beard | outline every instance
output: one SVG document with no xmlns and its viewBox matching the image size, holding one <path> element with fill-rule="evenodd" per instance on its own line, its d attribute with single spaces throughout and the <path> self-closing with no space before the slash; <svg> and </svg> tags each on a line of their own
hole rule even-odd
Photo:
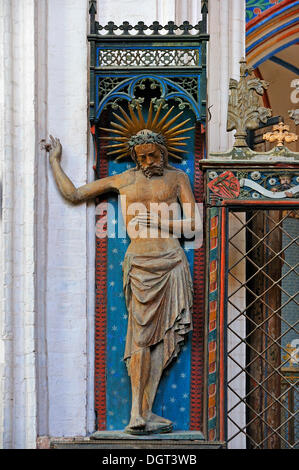
<svg viewBox="0 0 299 470">
<path fill-rule="evenodd" d="M 143 173 L 147 178 L 151 178 L 153 176 L 162 176 L 164 172 L 164 164 L 160 164 L 162 165 L 155 165 L 145 168 L 142 166 L 141 165 L 141 169 Z"/>
<path fill-rule="evenodd" d="M 141 164 L 139 164 L 139 168 L 143 173 L 146 177 L 146 178 L 150 178 L 154 176 L 162 176 L 164 172 L 164 166 L 165 168 L 164 159 L 161 155 L 161 157 L 160 164 L 151 165 L 147 167 L 145 167 Z"/>
</svg>

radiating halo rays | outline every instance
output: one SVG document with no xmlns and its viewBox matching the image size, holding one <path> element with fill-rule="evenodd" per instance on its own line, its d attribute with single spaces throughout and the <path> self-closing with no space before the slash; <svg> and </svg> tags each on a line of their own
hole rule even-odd
<svg viewBox="0 0 299 470">
<path fill-rule="evenodd" d="M 181 160 L 182 158 L 179 154 L 186 154 L 187 152 L 179 147 L 188 146 L 184 141 L 190 138 L 181 136 L 195 127 L 182 128 L 186 123 L 190 121 L 190 118 L 185 120 L 174 126 L 173 125 L 183 113 L 183 111 L 169 119 L 170 115 L 174 109 L 173 105 L 164 116 L 159 120 L 162 107 L 162 102 L 154 115 L 152 103 L 151 101 L 149 109 L 147 121 L 144 120 L 140 105 L 137 106 L 137 116 L 129 105 L 129 112 L 130 116 L 125 112 L 123 108 L 118 106 L 122 116 L 113 112 L 113 116 L 119 121 L 110 123 L 113 128 L 99 128 L 105 131 L 113 134 L 116 136 L 108 136 L 102 137 L 100 139 L 114 141 L 118 143 L 108 145 L 103 148 L 113 149 L 107 153 L 108 156 L 115 155 L 117 161 L 131 155 L 131 150 L 128 143 L 131 137 L 135 135 L 142 130 L 147 129 L 162 135 L 168 150 L 169 155 L 176 159 Z"/>
</svg>

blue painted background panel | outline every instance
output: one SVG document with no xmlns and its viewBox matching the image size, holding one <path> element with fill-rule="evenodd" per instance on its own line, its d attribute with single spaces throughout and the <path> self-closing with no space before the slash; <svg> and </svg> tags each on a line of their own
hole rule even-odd
<svg viewBox="0 0 299 470">
<path fill-rule="evenodd" d="M 107 408 L 107 430 L 121 430 L 128 424 L 130 416 L 131 398 L 130 382 L 123 358 L 127 326 L 127 313 L 123 291 L 122 280 L 122 265 L 125 254 L 130 241 L 128 237 L 121 239 L 116 238 L 108 238 L 107 292 L 107 394 L 106 398 Z M 188 430 L 190 418 L 190 399 L 191 345 L 191 335 L 190 333 L 178 357 L 164 373 L 159 387 L 154 405 L 153 411 L 159 415 L 164 416 L 172 420 L 174 424 L 174 429 Z M 183 170 L 188 174 L 192 187 L 194 178 L 194 132 L 188 132 L 191 138 L 188 142 L 188 154 L 181 163 L 176 163 L 170 160 L 171 165 Z M 122 216 L 119 216 L 117 208 L 117 196 L 108 199 L 114 206 L 114 213 L 108 215 L 108 232 L 113 233 L 114 227 L 121 223 L 124 227 Z M 118 174 L 136 165 L 132 161 L 118 162 L 111 160 L 109 164 L 109 175 Z M 193 276 L 193 250 L 186 248 L 185 252 L 190 266 L 191 274 Z M 178 122 L 190 117 L 194 123 L 194 114 L 187 109 Z"/>
</svg>

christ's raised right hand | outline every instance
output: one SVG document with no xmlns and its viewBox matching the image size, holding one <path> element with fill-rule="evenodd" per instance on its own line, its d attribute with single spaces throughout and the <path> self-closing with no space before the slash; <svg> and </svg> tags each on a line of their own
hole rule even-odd
<svg viewBox="0 0 299 470">
<path fill-rule="evenodd" d="M 50 161 L 51 165 L 54 161 L 60 161 L 61 156 L 62 152 L 62 147 L 59 139 L 58 138 L 54 138 L 51 134 L 50 136 L 51 144 L 51 150 L 49 156 Z"/>
</svg>

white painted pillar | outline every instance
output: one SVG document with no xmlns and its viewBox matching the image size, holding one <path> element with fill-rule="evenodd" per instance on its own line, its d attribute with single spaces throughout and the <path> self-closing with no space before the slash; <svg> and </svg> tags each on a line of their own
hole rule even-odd
<svg viewBox="0 0 299 470">
<path fill-rule="evenodd" d="M 234 141 L 232 132 L 228 133 L 226 129 L 227 125 L 227 115 L 229 84 L 230 78 L 239 79 L 240 68 L 239 63 L 240 59 L 245 56 L 245 0 L 209 0 L 209 28 L 210 40 L 208 44 L 208 107 L 210 107 L 211 119 L 208 123 L 208 152 L 215 152 L 227 151 L 231 149 Z M 230 415 L 241 427 L 245 426 L 245 405 L 239 404 Z M 230 384 L 241 397 L 245 396 L 245 374 L 240 374 L 237 379 Z M 246 296 L 244 287 L 230 299 L 241 311 L 245 308 Z M 245 364 L 245 346 L 241 345 L 231 354 L 243 367 Z M 246 440 L 242 432 L 227 446 L 231 448 L 246 448 Z M 245 337 L 245 320 L 243 316 L 237 321 L 233 323 L 233 328 L 240 337 Z M 234 274 L 242 284 L 245 280 L 246 272 L 245 260 L 235 268 Z M 240 225 L 231 214 L 229 220 L 229 238 L 240 229 Z M 232 379 L 240 370 L 232 360 L 228 360 L 228 380 Z M 245 249 L 245 235 L 244 230 L 233 240 L 240 250 Z M 238 340 L 234 334 L 228 331 L 227 345 L 229 351 L 237 344 Z M 234 292 L 240 284 L 235 282 L 230 275 L 228 282 L 228 295 Z M 228 303 L 228 323 L 237 316 L 238 312 L 232 305 Z M 238 399 L 232 392 L 228 391 L 228 408 L 232 408 Z M 229 260 L 235 260 L 241 257 L 231 245 L 229 252 Z M 228 437 L 232 437 L 238 430 L 228 419 Z M 239 213 L 238 217 L 245 223 L 245 214 Z"/>
<path fill-rule="evenodd" d="M 1 39 L 0 44 L 1 86 L 0 90 L 1 128 L 1 176 L 3 188 L 3 198 L 1 228 L 1 269 L 3 276 L 1 284 L 0 379 L 0 448 L 34 448 L 36 440 L 36 368 L 35 331 L 36 310 L 35 299 L 35 200 L 36 188 L 35 147 L 36 138 L 35 111 L 35 0 L 1 0 L 0 5 L 0 23 Z"/>
<path fill-rule="evenodd" d="M 48 164 L 48 196 L 47 263 L 45 267 L 47 274 L 46 308 L 47 356 L 49 415 L 49 435 L 58 437 L 85 436 L 87 432 L 88 410 L 90 396 L 88 386 L 90 382 L 87 374 L 89 370 L 88 352 L 90 339 L 87 327 L 89 323 L 88 312 L 89 306 L 87 296 L 90 291 L 94 292 L 94 282 L 89 280 L 88 259 L 89 251 L 88 242 L 92 242 L 94 231 L 91 227 L 86 204 L 75 206 L 65 201 L 58 190 Z M 88 48 L 86 36 L 88 31 L 88 2 L 84 0 L 51 0 L 48 4 L 48 68 L 47 115 L 49 132 L 60 139 L 63 147 L 62 166 L 77 187 L 86 183 L 89 163 L 88 158 L 88 124 L 87 101 L 88 71 Z"/>
<path fill-rule="evenodd" d="M 227 348 L 230 358 L 227 359 L 227 378 L 230 386 L 236 393 L 232 392 L 228 387 L 227 394 L 227 410 L 229 411 L 228 426 L 228 439 L 232 439 L 228 444 L 228 448 L 233 449 L 239 449 L 246 448 L 246 438 L 244 433 L 240 432 L 238 428 L 233 422 L 237 423 L 240 428 L 246 428 L 246 407 L 239 397 L 244 398 L 246 395 L 246 374 L 241 369 L 246 367 L 246 345 L 240 342 L 240 338 L 246 338 L 246 320 L 243 315 L 239 316 L 241 311 L 244 311 L 246 307 L 246 291 L 245 287 L 239 287 L 246 281 L 246 260 L 242 258 L 240 251 L 245 253 L 246 241 L 246 232 L 242 225 L 246 220 L 245 213 L 238 212 L 237 219 L 230 213 L 229 220 L 229 239 L 231 239 L 234 246 L 230 243 L 228 255 L 228 263 L 230 267 L 240 261 L 231 271 L 231 275 L 228 276 L 228 293 L 230 300 L 227 311 L 227 321 L 230 325 L 230 329 L 227 330 Z M 236 362 L 242 366 L 239 367 Z"/>
<path fill-rule="evenodd" d="M 117 1 L 105 0 L 98 1 L 97 18 L 100 24 L 105 25 L 109 21 L 114 21 L 118 26 L 124 21 L 128 21 L 133 25 L 137 24 L 138 21 L 143 21 L 149 26 L 153 21 L 157 20 L 163 25 L 170 21 L 174 21 L 176 12 L 176 0 L 149 0 L 145 1 L 133 0 L 119 0 Z M 131 34 L 135 34 L 133 30 Z M 185 2 L 185 0 L 180 1 Z"/>
<path fill-rule="evenodd" d="M 185 21 L 189 21 L 193 25 L 197 24 L 201 19 L 201 0 L 175 0 L 176 25 L 180 25 Z"/>
<path fill-rule="evenodd" d="M 210 107 L 211 119 L 208 125 L 208 146 L 209 152 L 213 152 L 226 151 L 232 147 L 233 141 L 233 134 L 226 132 L 227 120 L 227 113 L 229 82 L 230 78 L 239 79 L 239 62 L 241 58 L 245 56 L 245 0 L 209 0 L 209 28 L 210 40 L 208 44 L 208 107 Z"/>
<path fill-rule="evenodd" d="M 36 161 L 37 172 L 36 177 L 36 199 L 35 203 L 36 219 L 36 238 L 35 242 L 36 250 L 36 307 L 37 311 L 36 320 L 37 382 L 38 387 L 37 392 L 37 413 L 38 417 L 37 424 L 37 436 L 44 436 L 49 434 L 48 421 L 49 404 L 48 399 L 47 341 L 47 324 L 46 319 L 47 309 L 46 302 L 47 280 L 47 267 L 48 209 L 48 163 L 45 153 L 41 148 L 40 141 L 47 138 L 49 133 L 48 128 L 47 110 L 48 110 L 47 98 L 48 80 L 48 66 L 47 62 L 48 56 L 47 42 L 48 24 L 48 0 L 36 0 L 36 7 L 36 94 L 35 98 L 36 108 Z"/>
<path fill-rule="evenodd" d="M 167 24 L 168 21 L 176 21 L 175 14 L 176 16 L 176 0 L 167 0 L 166 2 L 162 0 L 156 0 L 156 17 L 155 19 L 160 22 L 163 26 Z"/>
<path fill-rule="evenodd" d="M 40 139 L 47 139 L 49 131 L 60 138 L 64 148 L 62 164 L 76 185 L 85 184 L 92 176 L 91 165 L 88 154 L 88 115 L 87 110 L 88 54 L 86 37 L 88 30 L 88 0 L 50 0 L 2 0 L 0 4 L 0 63 L 1 67 L 0 94 L 1 173 L 3 189 L 3 201 L 0 256 L 2 265 L 0 335 L 0 448 L 27 448 L 36 446 L 36 437 L 41 435 L 60 436 L 85 435 L 94 430 L 93 384 L 94 258 L 94 208 L 92 204 L 73 207 L 66 203 L 57 191 L 45 153 L 39 146 Z"/>
</svg>

